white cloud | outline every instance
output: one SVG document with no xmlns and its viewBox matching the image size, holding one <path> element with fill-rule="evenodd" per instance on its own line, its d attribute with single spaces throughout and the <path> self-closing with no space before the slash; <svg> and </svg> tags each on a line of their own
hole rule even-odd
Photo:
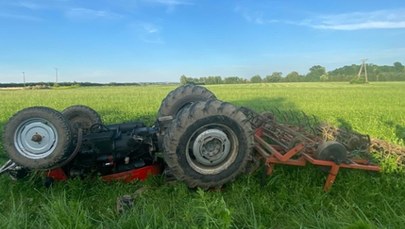
<svg viewBox="0 0 405 229">
<path fill-rule="evenodd" d="M 151 5 L 154 5 L 164 7 L 166 8 L 166 13 L 173 13 L 176 9 L 177 7 L 182 6 L 187 6 L 194 5 L 194 3 L 192 1 L 188 0 L 143 0 L 143 3 Z"/>
<path fill-rule="evenodd" d="M 397 9 L 395 10 L 384 10 L 365 12 L 355 12 L 342 14 L 328 15 L 322 16 L 313 20 L 311 20 L 302 24 L 318 29 L 343 30 L 351 30 L 374 29 L 400 29 L 405 28 L 405 9 Z"/>
<path fill-rule="evenodd" d="M 149 23 L 142 23 L 141 25 L 145 32 L 149 34 L 154 34 L 159 33 L 159 29 L 156 25 Z"/>
<path fill-rule="evenodd" d="M 68 18 L 78 20 L 85 20 L 104 19 L 114 19 L 122 17 L 121 15 L 113 12 L 102 10 L 96 10 L 85 8 L 72 8 L 68 10 L 65 13 Z"/>
<path fill-rule="evenodd" d="M 234 10 L 235 12 L 240 14 L 245 20 L 251 23 L 253 23 L 261 25 L 265 24 L 281 22 L 279 20 L 271 19 L 267 19 L 262 11 L 255 11 L 242 7 L 238 6 L 234 8 Z"/>
<path fill-rule="evenodd" d="M 365 12 L 350 12 L 348 13 L 323 15 L 316 17 L 307 18 L 300 20 L 271 19 L 261 11 L 256 11 L 246 8 L 237 6 L 234 11 L 239 14 L 248 22 L 261 25 L 265 24 L 278 23 L 288 24 L 292 25 L 305 26 L 317 29 L 332 30 L 353 30 L 376 29 L 405 29 L 405 9 L 382 10 Z"/>
<path fill-rule="evenodd" d="M 370 22 L 359 23 L 347 24 L 340 24 L 326 25 L 324 24 L 316 25 L 311 26 L 318 29 L 343 30 L 351 30 L 372 29 L 394 29 L 405 28 L 405 21 L 396 22 L 378 21 L 374 21 Z"/>
<path fill-rule="evenodd" d="M 18 14 L 4 13 L 0 13 L 0 18 L 10 19 L 15 20 L 28 21 L 35 22 L 42 21 L 42 18 L 34 16 Z"/>
<path fill-rule="evenodd" d="M 157 44 L 164 44 L 164 41 L 161 35 L 161 30 L 163 29 L 159 26 L 153 23 L 147 22 L 138 22 L 130 25 L 129 28 L 133 31 L 134 31 L 139 40 L 146 43 Z"/>
<path fill-rule="evenodd" d="M 33 10 L 37 10 L 45 8 L 43 7 L 45 6 L 41 5 L 31 2 L 21 1 L 22 2 L 17 2 L 13 3 L 13 5 L 19 7 L 28 9 Z"/>
<path fill-rule="evenodd" d="M 172 7 L 174 6 L 185 5 L 193 5 L 193 2 L 188 0 L 144 0 L 144 2 L 148 3 L 159 4 Z"/>
</svg>

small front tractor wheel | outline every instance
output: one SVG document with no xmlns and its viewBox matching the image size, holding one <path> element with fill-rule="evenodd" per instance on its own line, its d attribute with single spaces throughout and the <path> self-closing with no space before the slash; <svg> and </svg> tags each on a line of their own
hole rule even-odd
<svg viewBox="0 0 405 229">
<path fill-rule="evenodd" d="M 174 121 L 173 120 L 163 140 L 164 146 L 164 158 L 169 168 L 177 179 L 184 181 L 190 187 L 200 187 L 205 189 L 215 187 L 219 187 L 232 180 L 244 170 L 253 148 L 253 132 L 248 119 L 238 108 L 230 104 L 216 100 L 211 100 L 204 102 L 198 102 L 181 110 Z"/>
<path fill-rule="evenodd" d="M 72 127 L 74 134 L 77 134 L 79 128 L 85 131 L 90 129 L 94 124 L 101 124 L 102 122 L 100 115 L 94 110 L 91 108 L 87 106 L 81 105 L 74 105 L 69 107 L 62 111 L 63 116 L 68 120 Z"/>
<path fill-rule="evenodd" d="M 10 159 L 19 165 L 29 169 L 49 169 L 57 166 L 68 158 L 73 150 L 73 137 L 70 125 L 61 113 L 50 108 L 44 107 L 30 107 L 17 112 L 8 122 L 5 126 L 3 134 L 3 140 L 4 148 Z"/>
</svg>

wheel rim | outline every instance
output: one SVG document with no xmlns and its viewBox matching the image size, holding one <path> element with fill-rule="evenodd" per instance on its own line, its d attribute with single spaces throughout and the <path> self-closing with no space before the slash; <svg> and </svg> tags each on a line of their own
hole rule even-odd
<svg viewBox="0 0 405 229">
<path fill-rule="evenodd" d="M 25 157 L 31 159 L 39 159 L 44 158 L 52 154 L 57 144 L 58 139 L 56 127 L 44 119 L 38 118 L 33 118 L 25 121 L 18 126 L 15 133 L 14 142 L 16 148 L 19 153 Z"/>
<path fill-rule="evenodd" d="M 236 159 L 238 146 L 238 141 L 234 132 L 228 127 L 224 125 L 220 125 L 207 125 L 200 128 L 193 133 L 187 144 L 186 158 L 189 165 L 196 171 L 202 174 L 217 174 L 228 168 Z"/>
</svg>

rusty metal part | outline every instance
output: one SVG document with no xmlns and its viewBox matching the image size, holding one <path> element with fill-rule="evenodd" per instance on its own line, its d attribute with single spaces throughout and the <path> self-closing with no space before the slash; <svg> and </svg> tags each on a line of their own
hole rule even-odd
<svg viewBox="0 0 405 229">
<path fill-rule="evenodd" d="M 281 111 L 275 108 L 275 111 L 258 114 L 250 115 L 255 120 L 260 120 L 261 125 L 260 127 L 266 140 L 283 148 L 285 151 L 301 143 L 305 146 L 303 152 L 313 155 L 316 159 L 315 153 L 323 142 L 334 141 L 343 145 L 347 151 L 347 157 L 353 159 L 366 157 L 371 158 L 370 150 L 370 137 L 359 133 L 342 128 L 338 128 L 327 124 L 321 123 L 319 121 L 316 117 L 307 115 L 303 112 Z M 277 120 L 277 117 L 281 117 L 281 121 Z"/>
<path fill-rule="evenodd" d="M 329 173 L 323 189 L 328 192 L 335 180 L 340 168 L 356 169 L 372 171 L 380 171 L 380 166 L 370 164 L 370 160 L 364 155 L 369 156 L 370 140 L 369 136 L 319 123 L 317 119 L 309 116 L 302 112 L 299 113 L 290 111 L 284 113 L 276 109 L 277 114 L 270 112 L 259 114 L 248 110 L 244 112 L 250 120 L 253 126 L 256 127 L 255 138 L 255 150 L 264 160 L 267 167 L 267 174 L 271 175 L 275 164 L 282 164 L 300 166 L 304 166 L 308 163 L 327 168 Z M 277 121 L 276 117 L 281 117 L 284 121 Z"/>
<path fill-rule="evenodd" d="M 264 157 L 265 163 L 267 167 L 267 174 L 271 175 L 276 164 L 281 164 L 299 166 L 305 166 L 308 162 L 314 165 L 325 167 L 330 167 L 328 176 L 324 185 L 324 191 L 329 191 L 331 187 L 335 180 L 340 168 L 356 169 L 380 172 L 380 167 L 376 165 L 370 165 L 368 160 L 346 160 L 345 163 L 338 164 L 333 161 L 325 160 L 318 159 L 314 157 L 313 152 L 305 152 L 306 146 L 301 143 L 297 145 L 291 149 L 287 151 L 283 151 L 282 148 L 277 145 L 273 145 L 267 142 L 264 138 L 266 138 L 263 134 L 263 130 L 258 129 L 255 134 L 255 139 L 256 143 L 255 148 L 258 153 Z"/>
</svg>

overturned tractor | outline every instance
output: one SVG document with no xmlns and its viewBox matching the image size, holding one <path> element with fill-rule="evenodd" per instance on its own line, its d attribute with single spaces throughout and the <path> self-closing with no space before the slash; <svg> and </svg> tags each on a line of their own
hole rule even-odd
<svg viewBox="0 0 405 229">
<path fill-rule="evenodd" d="M 379 171 L 379 167 L 371 164 L 367 157 L 370 144 L 368 136 L 353 133 L 339 132 L 333 139 L 322 137 L 326 129 L 319 128 L 310 130 L 278 122 L 272 113 L 258 114 L 247 108 L 239 107 L 217 100 L 214 94 L 204 87 L 192 85 L 184 85 L 170 92 L 162 102 L 154 125 L 149 127 L 140 122 L 105 125 L 96 111 L 86 106 L 78 105 L 69 107 L 61 112 L 47 107 L 32 107 L 21 110 L 11 117 L 5 126 L 3 134 L 3 145 L 9 159 L 0 169 L 0 173 L 9 173 L 12 178 L 19 179 L 31 171 L 43 170 L 46 174 L 48 184 L 52 181 L 93 174 L 99 175 L 106 180 L 118 180 L 130 181 L 136 179 L 143 180 L 149 175 L 168 171 L 190 187 L 212 188 L 221 186 L 233 180 L 242 173 L 252 168 L 257 160 L 264 159 L 269 175 L 275 164 L 303 165 L 310 163 L 327 168 L 329 176 L 323 189 L 328 190 L 333 183 L 340 168 L 348 168 Z M 344 138 L 338 138 L 344 134 L 349 135 Z"/>
</svg>

